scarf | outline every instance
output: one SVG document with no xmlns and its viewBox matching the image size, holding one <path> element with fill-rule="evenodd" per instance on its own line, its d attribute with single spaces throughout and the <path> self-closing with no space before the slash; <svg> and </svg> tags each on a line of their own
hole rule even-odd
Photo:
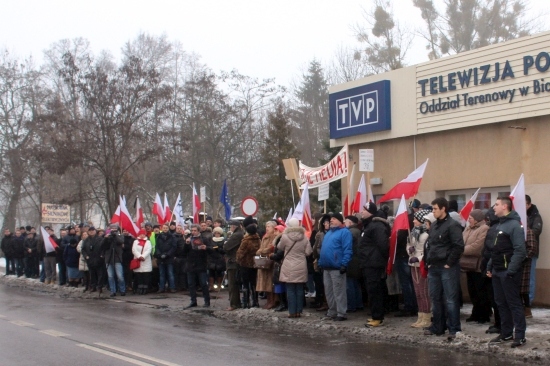
<svg viewBox="0 0 550 366">
<path fill-rule="evenodd" d="M 145 239 L 138 239 L 138 245 L 143 247 L 145 244 L 147 240 Z"/>
<path fill-rule="evenodd" d="M 423 225 L 419 226 L 415 226 L 411 232 L 412 237 L 418 242 L 419 240 L 419 238 L 422 233 L 426 232 L 426 227 Z"/>
</svg>

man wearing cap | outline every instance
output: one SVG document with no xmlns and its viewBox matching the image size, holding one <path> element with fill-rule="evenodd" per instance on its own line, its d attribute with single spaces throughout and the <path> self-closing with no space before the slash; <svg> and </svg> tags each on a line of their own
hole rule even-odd
<svg viewBox="0 0 550 366">
<path fill-rule="evenodd" d="M 78 244 L 80 238 L 76 234 L 75 228 L 72 226 L 68 226 L 64 236 L 62 231 L 60 236 L 61 246 L 61 253 L 64 253 L 65 248 L 70 245 L 71 240 L 76 240 Z M 59 284 L 60 285 L 68 284 L 67 279 L 67 267 L 62 254 L 60 259 L 58 258 Z"/>
<path fill-rule="evenodd" d="M 364 204 L 361 213 L 363 230 L 358 249 L 360 264 L 365 282 L 372 316 L 365 325 L 368 327 L 377 327 L 383 324 L 384 318 L 384 301 L 386 273 L 386 268 L 389 256 L 389 239 L 391 232 L 388 222 L 378 212 L 376 205 L 371 202 Z"/>
<path fill-rule="evenodd" d="M 347 308 L 346 277 L 347 268 L 352 256 L 352 250 L 353 240 L 351 232 L 344 226 L 344 219 L 341 213 L 335 213 L 331 215 L 330 224 L 330 229 L 325 235 L 322 243 L 320 257 L 317 265 L 323 269 L 323 276 L 326 296 L 329 308 L 327 312 L 326 316 L 336 321 L 340 321 L 347 320 L 346 316 Z"/>
<path fill-rule="evenodd" d="M 448 201 L 442 196 L 432 201 L 432 212 L 437 221 L 430 228 L 428 240 L 429 248 L 427 262 L 429 267 L 428 282 L 429 291 L 432 307 L 433 320 L 432 324 L 423 334 L 428 335 L 444 335 L 446 323 L 449 330 L 448 341 L 455 340 L 457 332 L 461 331 L 459 295 L 459 281 L 460 271 L 459 260 L 464 250 L 464 243 L 462 233 L 462 227 L 458 222 L 451 218 L 447 211 L 449 206 Z"/>
<path fill-rule="evenodd" d="M 103 238 L 98 236 L 94 226 L 90 226 L 88 229 L 89 236 L 84 241 L 82 245 L 81 255 L 83 255 L 89 268 L 90 274 L 90 285 L 91 289 L 90 292 L 94 292 L 98 290 L 101 295 L 105 277 L 106 270 L 102 247 Z"/>
<path fill-rule="evenodd" d="M 230 305 L 226 310 L 231 311 L 241 307 L 239 292 L 239 284 L 237 280 L 237 273 L 238 265 L 236 262 L 236 254 L 244 236 L 244 234 L 239 221 L 235 220 L 231 220 L 229 223 L 232 234 L 222 247 L 225 253 L 226 267 L 226 271 L 227 275 Z"/>
</svg>

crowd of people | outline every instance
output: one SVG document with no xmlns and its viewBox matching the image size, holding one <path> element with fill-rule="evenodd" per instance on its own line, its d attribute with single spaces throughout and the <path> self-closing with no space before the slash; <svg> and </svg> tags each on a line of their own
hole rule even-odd
<svg viewBox="0 0 550 366">
<path fill-rule="evenodd" d="M 197 294 L 201 293 L 204 307 L 210 307 L 210 293 L 227 286 L 229 305 L 227 311 L 260 306 L 260 299 L 265 299 L 264 309 L 288 312 L 288 318 L 299 318 L 307 305 L 323 313 L 326 320 L 346 321 L 347 314 L 363 310 L 368 303 L 371 315 L 365 325 L 369 327 L 381 327 L 389 311 L 398 317 L 418 317 L 411 327 L 420 328 L 425 336 L 446 334 L 451 342 L 461 330 L 460 309 L 462 305 L 460 273 L 466 272 L 468 295 L 473 305 L 472 312 L 466 321 L 490 325 L 486 332 L 498 335 L 489 342 L 498 343 L 510 341 L 513 348 L 525 344 L 526 317 L 532 317 L 530 308 L 534 295 L 534 277 L 542 219 L 530 197 L 526 196 L 528 220 L 525 231 L 509 197 L 499 197 L 489 210 L 472 209 L 466 224 L 457 214 L 457 203 L 438 197 L 429 204 L 422 204 L 415 198 L 409 206 L 409 230 L 397 230 L 393 271 L 387 275 L 393 219 L 387 206 L 379 208 L 372 202 L 367 203 L 358 215 L 343 216 L 339 213 L 314 215 L 314 229 L 308 233 L 297 219 L 270 221 L 261 226 L 251 215 L 242 221 L 230 220 L 226 225 L 223 220 L 206 217 L 200 224 L 178 225 L 174 222 L 157 225 L 146 222 L 135 238 L 115 223 L 103 230 L 84 224 L 62 228 L 58 237 L 50 227 L 44 227 L 57 245 L 54 251 L 47 252 L 44 242 L 33 227 L 21 227 L 13 233 L 6 228 L 0 246 L 6 257 L 6 274 L 36 278 L 45 283 L 79 287 L 85 291 L 101 293 L 107 287 L 111 297 L 119 295 L 188 291 L 191 301 L 185 308 L 198 307 Z"/>
</svg>

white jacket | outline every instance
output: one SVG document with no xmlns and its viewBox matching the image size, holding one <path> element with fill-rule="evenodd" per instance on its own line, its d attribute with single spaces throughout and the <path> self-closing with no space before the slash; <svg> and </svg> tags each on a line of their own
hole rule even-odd
<svg viewBox="0 0 550 366">
<path fill-rule="evenodd" d="M 139 241 L 135 240 L 132 247 L 132 252 L 135 259 L 142 257 L 146 259 L 140 263 L 140 267 L 133 271 L 137 273 L 148 272 L 152 272 L 151 252 L 152 248 L 151 242 L 148 239 L 143 247 L 139 245 Z M 142 251 L 143 248 L 143 253 Z"/>
</svg>

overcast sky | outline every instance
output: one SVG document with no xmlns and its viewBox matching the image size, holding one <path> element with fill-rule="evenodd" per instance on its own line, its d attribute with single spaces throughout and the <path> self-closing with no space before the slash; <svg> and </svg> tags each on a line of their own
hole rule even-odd
<svg viewBox="0 0 550 366">
<path fill-rule="evenodd" d="M 363 10 L 372 8 L 372 0 L 281 0 L 275 1 L 253 0 L 89 0 L 0 0 L 0 48 L 6 48 L 19 57 L 33 56 L 38 62 L 42 62 L 42 51 L 60 39 L 82 37 L 89 39 L 95 52 L 105 49 L 118 57 L 123 43 L 135 38 L 140 31 L 155 35 L 166 34 L 170 40 L 179 40 L 186 51 L 202 55 L 202 61 L 215 71 L 237 69 L 243 74 L 260 78 L 275 77 L 278 84 L 286 85 L 297 79 L 301 72 L 314 57 L 326 64 L 331 60 L 339 46 L 356 45 L 351 26 L 363 21 Z M 412 6 L 412 0 L 393 0 L 395 17 L 403 24 L 413 29 L 422 25 L 419 11 Z M 418 40 L 409 54 L 408 61 L 410 65 L 427 60 L 423 42 Z M 531 14 L 538 14 L 550 8 L 550 0 L 531 0 Z M 550 18 L 546 12 L 544 24 L 549 24 Z"/>
</svg>

